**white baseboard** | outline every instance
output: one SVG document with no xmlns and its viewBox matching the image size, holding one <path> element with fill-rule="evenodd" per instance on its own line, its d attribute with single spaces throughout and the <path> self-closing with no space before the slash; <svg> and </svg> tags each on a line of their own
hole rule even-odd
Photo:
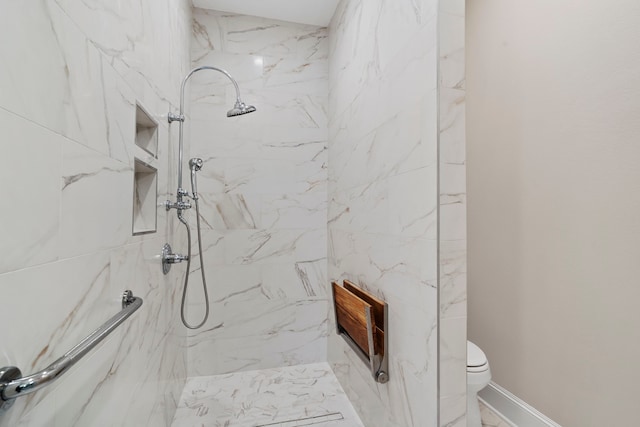
<svg viewBox="0 0 640 427">
<path fill-rule="evenodd" d="M 491 381 L 491 383 L 478 393 L 479 400 L 515 427 L 562 427 L 507 390 Z"/>
</svg>

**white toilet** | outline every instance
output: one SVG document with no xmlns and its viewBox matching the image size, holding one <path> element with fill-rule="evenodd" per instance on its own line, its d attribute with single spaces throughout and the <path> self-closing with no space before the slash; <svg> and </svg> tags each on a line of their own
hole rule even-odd
<svg viewBox="0 0 640 427">
<path fill-rule="evenodd" d="M 481 427 L 481 418 L 477 396 L 478 392 L 488 385 L 491 379 L 491 374 L 488 361 L 485 354 L 478 346 L 467 340 L 467 427 Z"/>
</svg>

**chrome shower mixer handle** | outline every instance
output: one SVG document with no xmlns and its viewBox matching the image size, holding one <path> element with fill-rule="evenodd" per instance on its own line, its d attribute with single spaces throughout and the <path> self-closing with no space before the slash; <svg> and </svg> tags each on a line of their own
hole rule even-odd
<svg viewBox="0 0 640 427">
<path fill-rule="evenodd" d="M 182 201 L 172 202 L 170 200 L 166 200 L 168 201 L 165 201 L 165 207 L 168 212 L 171 209 L 176 209 L 180 211 L 189 209 L 192 207 L 190 202 L 186 201 Z"/>
<path fill-rule="evenodd" d="M 189 209 L 193 206 L 187 201 L 183 201 L 183 197 L 190 197 L 189 193 L 183 188 L 177 188 L 177 201 L 174 203 L 169 200 L 165 201 L 165 207 L 168 212 L 171 209 L 176 209 L 180 212 L 184 210 Z"/>
</svg>

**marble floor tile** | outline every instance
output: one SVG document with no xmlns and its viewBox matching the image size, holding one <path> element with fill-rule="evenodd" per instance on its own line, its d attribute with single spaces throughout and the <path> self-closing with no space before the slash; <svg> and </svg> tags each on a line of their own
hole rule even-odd
<svg viewBox="0 0 640 427">
<path fill-rule="evenodd" d="M 480 408 L 482 423 L 482 427 L 512 427 L 512 425 L 503 419 L 480 401 Z"/>
<path fill-rule="evenodd" d="M 215 427 L 219 426 L 232 427 L 298 427 L 302 426 L 325 427 L 364 427 L 354 410 L 333 372 L 327 363 L 312 364 L 210 376 L 193 377 L 188 379 L 182 395 L 171 427 Z"/>
</svg>

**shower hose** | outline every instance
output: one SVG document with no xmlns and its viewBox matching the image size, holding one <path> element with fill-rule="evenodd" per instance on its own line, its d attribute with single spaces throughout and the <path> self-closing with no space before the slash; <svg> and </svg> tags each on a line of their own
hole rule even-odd
<svg viewBox="0 0 640 427">
<path fill-rule="evenodd" d="M 200 218 L 198 198 L 194 197 L 196 212 L 197 234 L 200 268 L 202 279 L 205 301 L 205 314 L 203 319 L 198 325 L 190 325 L 186 319 L 185 312 L 186 298 L 189 280 L 191 259 L 191 238 L 190 227 L 180 211 L 178 215 L 179 220 L 183 223 L 187 230 L 188 244 L 188 253 L 186 270 L 181 305 L 181 319 L 184 326 L 190 329 L 197 329 L 204 325 L 208 318 L 209 314 L 209 301 L 205 275 L 203 259 Z"/>
</svg>

